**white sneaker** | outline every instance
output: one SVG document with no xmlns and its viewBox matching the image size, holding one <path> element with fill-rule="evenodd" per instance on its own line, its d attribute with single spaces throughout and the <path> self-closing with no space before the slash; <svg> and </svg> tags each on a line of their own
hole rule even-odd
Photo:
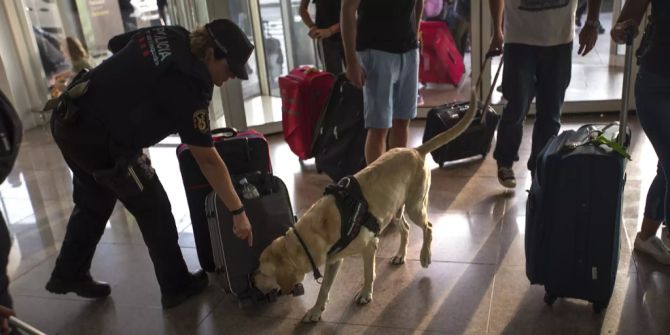
<svg viewBox="0 0 670 335">
<path fill-rule="evenodd" d="M 664 244 L 667 247 L 665 248 L 670 248 L 670 231 L 667 226 L 664 225 L 662 229 L 661 235 L 661 239 Z"/>
<path fill-rule="evenodd" d="M 658 262 L 666 265 L 670 265 L 670 251 L 657 236 L 653 236 L 646 240 L 647 241 L 641 239 L 639 233 L 638 233 L 634 242 L 634 250 L 647 254 L 652 257 Z"/>
</svg>

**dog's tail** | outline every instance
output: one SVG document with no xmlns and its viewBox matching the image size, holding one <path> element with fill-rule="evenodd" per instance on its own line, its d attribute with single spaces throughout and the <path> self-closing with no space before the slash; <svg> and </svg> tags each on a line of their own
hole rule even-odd
<svg viewBox="0 0 670 335">
<path fill-rule="evenodd" d="M 451 128 L 439 134 L 417 148 L 415 149 L 424 157 L 429 153 L 452 141 L 462 134 L 470 125 L 477 113 L 478 105 L 478 99 L 475 90 L 472 89 L 469 109 L 458 123 Z"/>
</svg>

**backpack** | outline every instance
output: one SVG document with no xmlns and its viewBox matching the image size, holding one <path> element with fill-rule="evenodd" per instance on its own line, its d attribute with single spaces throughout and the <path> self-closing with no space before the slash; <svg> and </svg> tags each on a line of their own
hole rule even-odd
<svg viewBox="0 0 670 335">
<path fill-rule="evenodd" d="M 424 0 L 424 4 L 423 13 L 424 18 L 433 18 L 438 17 L 442 13 L 443 7 L 443 0 Z"/>
<path fill-rule="evenodd" d="M 18 153 L 22 137 L 22 124 L 15 110 L 8 99 L 1 90 L 0 92 L 0 182 L 4 181 L 12 169 Z"/>
</svg>

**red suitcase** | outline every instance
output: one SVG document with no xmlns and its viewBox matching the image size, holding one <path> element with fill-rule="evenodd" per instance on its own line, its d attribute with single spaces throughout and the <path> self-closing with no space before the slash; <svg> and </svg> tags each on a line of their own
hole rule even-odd
<svg viewBox="0 0 670 335">
<path fill-rule="evenodd" d="M 460 82 L 465 70 L 463 59 L 456 46 L 447 24 L 440 21 L 421 21 L 420 28 L 423 44 L 420 57 L 419 82 L 423 84 L 429 83 L 450 84 L 457 86 Z"/>
<path fill-rule="evenodd" d="M 309 66 L 301 66 L 291 71 L 288 75 L 278 78 L 282 101 L 282 124 L 284 137 L 290 148 L 301 160 L 312 158 L 311 146 L 316 125 L 324 108 L 332 86 L 335 79 L 334 75 Z"/>
</svg>

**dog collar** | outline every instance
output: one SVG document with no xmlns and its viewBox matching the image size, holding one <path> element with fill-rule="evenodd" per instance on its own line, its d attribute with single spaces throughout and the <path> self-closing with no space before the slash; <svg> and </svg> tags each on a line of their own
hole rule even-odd
<svg viewBox="0 0 670 335">
<path fill-rule="evenodd" d="M 306 254 L 307 255 L 313 270 L 313 274 L 316 281 L 322 278 L 322 276 L 318 268 L 315 263 L 313 258 L 306 245 L 300 236 L 295 228 L 291 228 L 291 229 L 297 238 L 304 250 Z"/>
</svg>

